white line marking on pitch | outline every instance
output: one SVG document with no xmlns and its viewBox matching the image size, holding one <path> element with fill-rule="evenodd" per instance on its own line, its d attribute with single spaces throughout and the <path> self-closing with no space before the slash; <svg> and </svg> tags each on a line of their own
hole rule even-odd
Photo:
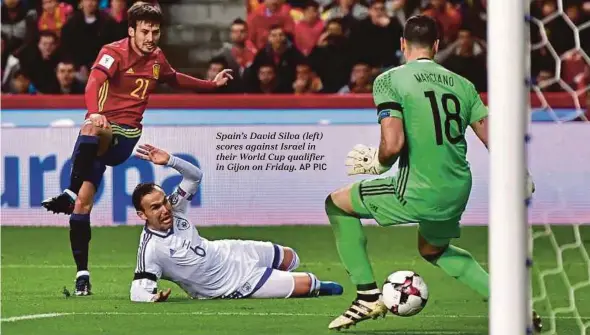
<svg viewBox="0 0 590 335">
<path fill-rule="evenodd" d="M 25 315 L 6 318 L 1 319 L 2 322 L 13 322 L 25 320 L 41 319 L 46 318 L 51 318 L 63 316 L 72 314 L 70 313 L 47 313 L 45 314 L 39 314 Z"/>
<path fill-rule="evenodd" d="M 165 315 L 170 316 L 258 316 L 271 317 L 275 316 L 316 317 L 336 317 L 332 314 L 310 313 L 297 313 L 255 312 L 176 312 L 172 313 L 168 312 L 65 312 L 61 313 L 54 313 L 36 314 L 17 316 L 0 319 L 1 322 L 14 322 L 18 321 L 71 316 L 161 316 Z M 456 319 L 469 318 L 474 319 L 487 318 L 487 315 L 423 315 L 418 318 L 449 318 Z M 575 317 L 561 316 L 555 319 L 576 319 Z M 388 314 L 388 317 L 395 317 L 394 315 Z"/>
</svg>

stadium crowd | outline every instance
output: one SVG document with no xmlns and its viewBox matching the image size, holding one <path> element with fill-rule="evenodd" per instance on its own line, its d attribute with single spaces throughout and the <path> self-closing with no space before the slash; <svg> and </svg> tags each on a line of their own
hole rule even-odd
<svg viewBox="0 0 590 335">
<path fill-rule="evenodd" d="M 481 93 L 487 90 L 486 48 L 487 0 L 246 0 L 247 18 L 237 18 L 229 27 L 229 39 L 209 62 L 205 77 L 211 79 L 224 68 L 233 68 L 236 79 L 217 93 L 371 93 L 373 79 L 384 70 L 404 62 L 399 41 L 406 18 L 421 13 L 436 18 L 441 27 L 441 46 L 435 59 L 449 69 L 470 79 Z M 127 36 L 126 8 L 136 1 L 116 0 L 2 0 L 2 93 L 23 94 L 82 94 L 91 66 L 102 45 Z M 590 27 L 579 31 L 580 49 L 576 49 L 573 26 L 579 26 L 590 19 L 590 0 L 562 0 L 564 15 L 558 15 L 557 0 L 533 0 L 531 4 L 531 39 L 534 47 L 531 56 L 531 76 L 544 91 L 563 91 L 567 86 L 582 93 L 590 83 L 590 66 L 585 55 L 590 54 Z M 555 78 L 559 58 L 561 63 L 561 78 Z M 541 46 L 543 31 L 550 43 Z M 538 29 L 537 21 L 547 20 L 543 29 Z M 173 1 L 159 1 L 162 6 Z"/>
</svg>

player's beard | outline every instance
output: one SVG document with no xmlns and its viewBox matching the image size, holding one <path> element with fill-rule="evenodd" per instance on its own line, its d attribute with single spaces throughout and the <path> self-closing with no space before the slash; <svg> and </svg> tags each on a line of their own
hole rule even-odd
<svg viewBox="0 0 590 335">
<path fill-rule="evenodd" d="M 156 43 L 151 42 L 151 48 L 148 48 L 148 43 L 143 43 L 140 45 L 137 40 L 134 39 L 134 42 L 138 50 L 145 55 L 150 54 L 157 48 Z"/>
</svg>

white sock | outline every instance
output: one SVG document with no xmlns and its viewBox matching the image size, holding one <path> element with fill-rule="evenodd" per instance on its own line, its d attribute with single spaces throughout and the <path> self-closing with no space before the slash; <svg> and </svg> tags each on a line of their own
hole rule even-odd
<svg viewBox="0 0 590 335">
<path fill-rule="evenodd" d="M 317 277 L 313 274 L 311 273 L 307 273 L 311 280 L 310 290 L 309 292 L 309 296 L 316 296 L 318 291 L 319 291 L 321 283 Z"/>
<path fill-rule="evenodd" d="M 370 289 L 372 290 L 367 290 L 363 291 L 357 290 L 357 292 L 358 294 L 367 295 L 381 294 L 381 291 L 378 289 Z"/>
<path fill-rule="evenodd" d="M 90 274 L 88 270 L 84 270 L 82 271 L 78 271 L 76 275 L 76 278 L 80 278 L 79 277 L 84 275 L 89 276 L 90 276 Z"/>
<path fill-rule="evenodd" d="M 76 193 L 75 193 L 72 191 L 68 189 L 65 189 L 64 192 L 65 193 L 67 194 L 75 201 L 77 197 Z"/>
</svg>

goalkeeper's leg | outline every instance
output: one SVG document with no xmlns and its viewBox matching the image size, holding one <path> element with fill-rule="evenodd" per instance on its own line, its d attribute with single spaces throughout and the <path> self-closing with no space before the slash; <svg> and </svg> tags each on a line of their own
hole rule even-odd
<svg viewBox="0 0 590 335">
<path fill-rule="evenodd" d="M 485 298 L 489 298 L 489 275 L 473 257 L 469 252 L 460 248 L 450 244 L 450 238 L 434 238 L 432 233 L 428 233 L 428 229 L 421 223 L 420 230 L 418 236 L 418 248 L 420 253 L 423 258 L 439 268 L 448 275 L 456 279 L 477 292 Z M 431 223 L 431 227 L 435 225 L 435 223 Z M 446 223 L 439 223 L 443 225 Z"/>
<path fill-rule="evenodd" d="M 458 237 L 459 229 L 458 220 L 445 222 L 421 222 L 418 237 L 418 248 L 422 257 L 434 265 L 439 267 L 448 275 L 455 278 L 481 295 L 487 300 L 489 297 L 489 275 L 477 261 L 473 257 L 469 252 L 454 245 L 450 244 L 451 237 Z M 536 332 L 542 332 L 542 323 L 541 319 L 537 313 L 533 311 L 532 319 L 534 328 Z"/>
<path fill-rule="evenodd" d="M 357 297 L 350 308 L 343 314 L 331 322 L 328 328 L 333 329 L 347 328 L 359 322 L 386 314 L 387 310 L 381 299 L 380 291 L 375 280 L 372 267 L 369 261 L 366 249 L 367 240 L 362 228 L 360 217 L 364 214 L 368 217 L 368 213 L 360 213 L 354 212 L 351 195 L 352 185 L 331 193 L 325 200 L 325 209 L 334 232 L 337 248 L 340 258 L 352 281 L 357 286 Z"/>
</svg>

